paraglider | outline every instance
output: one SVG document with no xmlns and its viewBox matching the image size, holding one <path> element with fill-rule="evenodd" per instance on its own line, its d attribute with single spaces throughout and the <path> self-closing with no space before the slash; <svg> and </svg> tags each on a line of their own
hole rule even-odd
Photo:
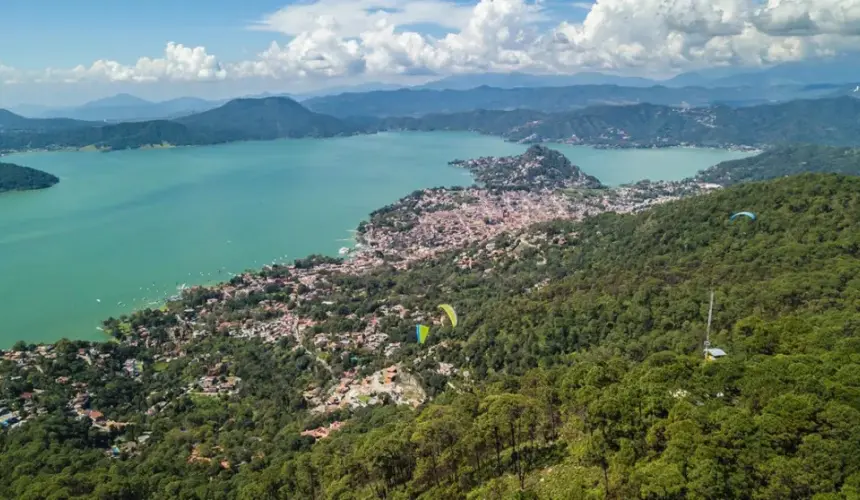
<svg viewBox="0 0 860 500">
<path fill-rule="evenodd" d="M 734 214 L 730 216 L 730 221 L 734 221 L 737 217 L 741 216 L 745 216 L 750 218 L 753 222 L 754 221 L 756 220 L 756 216 L 754 213 L 746 211 L 742 211 L 744 212 L 739 212 Z"/>
<path fill-rule="evenodd" d="M 429 333 L 429 327 L 425 325 L 420 325 L 416 325 L 416 337 L 419 344 L 424 344 Z"/>
<path fill-rule="evenodd" d="M 450 304 L 442 304 L 437 307 L 442 309 L 447 315 L 451 323 L 451 327 L 456 327 L 458 322 L 456 312 Z"/>
<path fill-rule="evenodd" d="M 442 304 L 437 307 L 444 311 L 452 327 L 456 327 L 458 323 L 458 319 L 455 309 L 449 304 Z M 419 344 L 424 344 L 429 334 L 430 327 L 426 325 L 416 324 L 416 339 Z M 444 324 L 444 317 L 443 322 Z"/>
</svg>

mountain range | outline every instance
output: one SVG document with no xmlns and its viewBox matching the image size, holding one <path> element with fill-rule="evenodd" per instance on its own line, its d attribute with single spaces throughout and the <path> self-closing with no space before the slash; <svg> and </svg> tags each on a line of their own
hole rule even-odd
<svg viewBox="0 0 860 500">
<path fill-rule="evenodd" d="M 158 102 L 149 101 L 129 94 L 119 94 L 89 102 L 77 107 L 57 108 L 35 105 L 14 106 L 13 110 L 18 114 L 33 118 L 56 118 L 60 117 L 88 121 L 111 122 L 135 121 L 174 118 L 211 109 L 224 104 L 227 100 L 208 100 L 192 97 L 184 97 Z"/>
<path fill-rule="evenodd" d="M 419 118 L 404 117 L 383 119 L 379 128 L 385 130 L 465 130 L 500 136 L 519 142 L 556 141 L 610 147 L 662 147 L 684 145 L 718 147 L 737 146 L 760 147 L 792 143 L 814 143 L 838 146 L 860 146 L 860 100 L 844 96 L 813 100 L 797 100 L 784 103 L 735 108 L 723 105 L 697 108 L 663 106 L 645 103 L 627 106 L 595 106 L 569 112 L 547 113 L 532 110 L 490 111 L 483 110 L 460 113 L 427 115 Z"/>
<path fill-rule="evenodd" d="M 678 107 L 645 103 L 629 105 L 598 105 L 570 111 L 551 113 L 535 110 L 475 110 L 457 113 L 436 113 L 419 117 L 341 118 L 314 111 L 289 98 L 237 99 L 217 108 L 175 119 L 109 124 L 58 119 L 27 119 L 6 111 L 0 113 L 0 152 L 37 149 L 93 147 L 110 150 L 165 145 L 202 145 L 244 140 L 310 137 L 330 137 L 391 130 L 411 130 L 422 131 L 451 130 L 472 131 L 499 136 L 518 142 L 558 141 L 607 147 L 659 147 L 690 145 L 721 147 L 732 146 L 764 147 L 792 143 L 814 143 L 837 146 L 860 146 L 860 99 L 841 96 L 736 108 L 724 105 L 701 107 Z"/>
<path fill-rule="evenodd" d="M 391 116 L 438 112 L 466 111 L 472 109 L 506 109 L 511 106 L 537 109 L 556 110 L 517 100 L 517 92 L 510 93 L 508 97 L 480 96 L 468 110 L 456 98 L 444 100 L 432 109 L 438 94 L 403 93 L 404 90 L 419 91 L 473 91 L 479 94 L 482 87 L 522 91 L 550 87 L 574 87 L 593 86 L 594 90 L 604 86 L 603 92 L 587 92 L 588 98 L 576 99 L 567 97 L 563 108 L 599 104 L 601 100 L 628 102 L 651 102 L 657 104 L 682 104 L 703 105 L 721 102 L 734 105 L 750 105 L 764 102 L 826 96 L 827 84 L 836 89 L 852 84 L 852 89 L 860 83 L 860 57 L 844 56 L 832 59 L 786 63 L 767 68 L 752 70 L 739 67 L 714 68 L 684 73 L 666 80 L 661 80 L 588 72 L 565 75 L 543 75 L 520 73 L 487 73 L 454 75 L 412 87 L 387 83 L 372 82 L 349 86 L 327 88 L 303 94 L 272 93 L 244 96 L 248 98 L 287 97 L 306 102 L 310 109 L 339 116 L 346 114 Z M 156 103 L 127 94 L 119 94 L 74 107 L 57 108 L 40 105 L 18 105 L 9 110 L 28 118 L 69 118 L 77 120 L 111 122 L 171 119 L 212 109 L 225 104 L 229 99 L 210 100 L 185 96 Z M 435 98 L 430 102 L 412 104 L 413 111 L 401 104 L 392 105 L 404 96 L 420 99 L 429 95 Z M 339 108 L 340 104 L 358 102 L 364 109 L 350 110 Z M 667 89 L 682 89 L 673 98 Z M 367 113 L 372 107 L 379 111 Z"/>
<path fill-rule="evenodd" d="M 705 106 L 718 104 L 745 106 L 798 99 L 827 97 L 839 91 L 840 86 L 788 86 L 753 88 L 730 87 L 726 88 L 685 87 L 673 88 L 663 86 L 641 87 L 627 87 L 615 85 L 578 85 L 580 86 L 503 88 L 483 86 L 467 90 L 406 89 L 343 94 L 313 98 L 303 101 L 303 105 L 314 111 L 339 117 L 362 116 L 390 117 L 395 116 L 421 116 L 433 113 L 453 113 L 477 110 L 501 110 L 528 109 L 549 112 L 573 110 L 590 106 L 611 104 L 616 105 L 643 103 L 678 106 Z"/>
</svg>

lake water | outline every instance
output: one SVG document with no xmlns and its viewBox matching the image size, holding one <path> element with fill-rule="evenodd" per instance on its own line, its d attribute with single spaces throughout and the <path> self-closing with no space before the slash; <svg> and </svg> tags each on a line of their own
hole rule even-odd
<svg viewBox="0 0 860 500">
<path fill-rule="evenodd" d="M 336 254 L 338 249 L 349 244 L 351 230 L 372 211 L 420 188 L 471 184 L 472 178 L 463 170 L 447 166 L 449 159 L 518 154 L 527 147 L 495 138 L 465 133 L 386 133 L 348 138 L 239 143 L 209 147 L 127 151 L 108 153 L 71 152 L 12 155 L 4 160 L 47 171 L 61 178 L 60 184 L 43 191 L 0 194 L 0 348 L 9 348 L 15 341 L 48 342 L 61 338 L 102 339 L 97 327 L 102 319 L 152 305 L 175 293 L 178 286 L 229 280 L 230 274 L 283 259 L 290 260 L 313 253 Z M 586 171 L 610 185 L 642 179 L 681 179 L 720 161 L 744 154 L 710 150 L 619 151 L 560 145 L 559 149 Z"/>
</svg>

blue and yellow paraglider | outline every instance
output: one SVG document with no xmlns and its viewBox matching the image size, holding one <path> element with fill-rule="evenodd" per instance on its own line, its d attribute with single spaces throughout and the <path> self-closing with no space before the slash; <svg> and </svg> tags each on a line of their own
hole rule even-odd
<svg viewBox="0 0 860 500">
<path fill-rule="evenodd" d="M 426 340 L 429 333 L 429 327 L 425 325 L 420 325 L 416 325 L 416 336 L 418 344 L 424 344 Z"/>
<path fill-rule="evenodd" d="M 458 323 L 458 319 L 455 309 L 449 304 L 442 304 L 437 307 L 444 311 L 452 327 L 456 327 Z M 429 334 L 430 327 L 426 325 L 416 324 L 416 339 L 419 344 L 424 344 L 426 341 Z M 444 317 L 443 319 L 443 325 L 444 323 Z"/>
<path fill-rule="evenodd" d="M 739 212 L 734 214 L 730 216 L 729 220 L 732 221 L 741 216 L 744 216 L 749 218 L 753 221 L 757 220 L 756 219 L 756 215 L 754 213 L 746 211 L 742 211 L 744 212 Z"/>
</svg>

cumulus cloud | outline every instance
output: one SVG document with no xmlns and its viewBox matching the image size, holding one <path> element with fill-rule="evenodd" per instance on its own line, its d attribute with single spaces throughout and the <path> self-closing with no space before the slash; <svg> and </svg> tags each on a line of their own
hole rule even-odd
<svg viewBox="0 0 860 500">
<path fill-rule="evenodd" d="M 657 75 L 710 66 L 733 65 L 766 65 L 860 49 L 860 0 L 598 0 L 592 4 L 578 2 L 570 5 L 588 10 L 582 21 L 550 20 L 541 0 L 481 0 L 470 6 L 443 0 L 319 0 L 291 5 L 270 14 L 250 27 L 292 37 L 286 41 L 274 42 L 250 60 L 222 64 L 204 48 L 169 43 L 162 58 L 142 58 L 132 65 L 101 61 L 67 70 L 48 70 L 39 74 L 38 79 L 49 81 L 107 81 L 112 82 L 197 81 L 250 78 L 288 79 L 435 74 L 493 71 L 571 72 L 597 70 Z M 0 66 L 0 79 L 21 79 L 21 74 Z M 436 37 L 417 29 L 429 24 L 439 27 Z"/>
<path fill-rule="evenodd" d="M 97 60 L 88 66 L 80 65 L 70 69 L 61 69 L 49 68 L 41 72 L 14 71 L 13 79 L 17 81 L 33 81 L 37 83 L 76 83 L 89 81 L 100 82 L 138 82 L 177 81 L 212 81 L 223 80 L 228 76 L 227 72 L 217 60 L 215 56 L 207 53 L 204 47 L 187 47 L 181 44 L 168 42 L 163 57 L 159 58 L 141 57 L 134 65 L 126 65 L 112 60 Z M 0 65 L 0 79 L 3 79 L 3 67 Z"/>
<path fill-rule="evenodd" d="M 797 0 L 768 0 L 767 4 L 754 12 L 753 21 L 758 30 L 769 35 L 778 36 L 811 36 L 828 34 L 832 35 L 855 36 L 860 35 L 860 1 L 854 0 L 817 0 L 813 1 Z"/>
<path fill-rule="evenodd" d="M 260 21 L 252 25 L 252 29 L 280 32 L 289 35 L 298 35 L 306 33 L 308 29 L 319 25 L 336 26 L 340 37 L 358 37 L 364 32 L 374 30 L 380 21 L 397 26 L 405 26 L 421 24 L 432 24 L 454 30 L 462 28 L 468 21 L 471 10 L 470 6 L 439 0 L 321 0 L 314 2 L 307 2 L 292 4 L 266 16 Z"/>
</svg>

